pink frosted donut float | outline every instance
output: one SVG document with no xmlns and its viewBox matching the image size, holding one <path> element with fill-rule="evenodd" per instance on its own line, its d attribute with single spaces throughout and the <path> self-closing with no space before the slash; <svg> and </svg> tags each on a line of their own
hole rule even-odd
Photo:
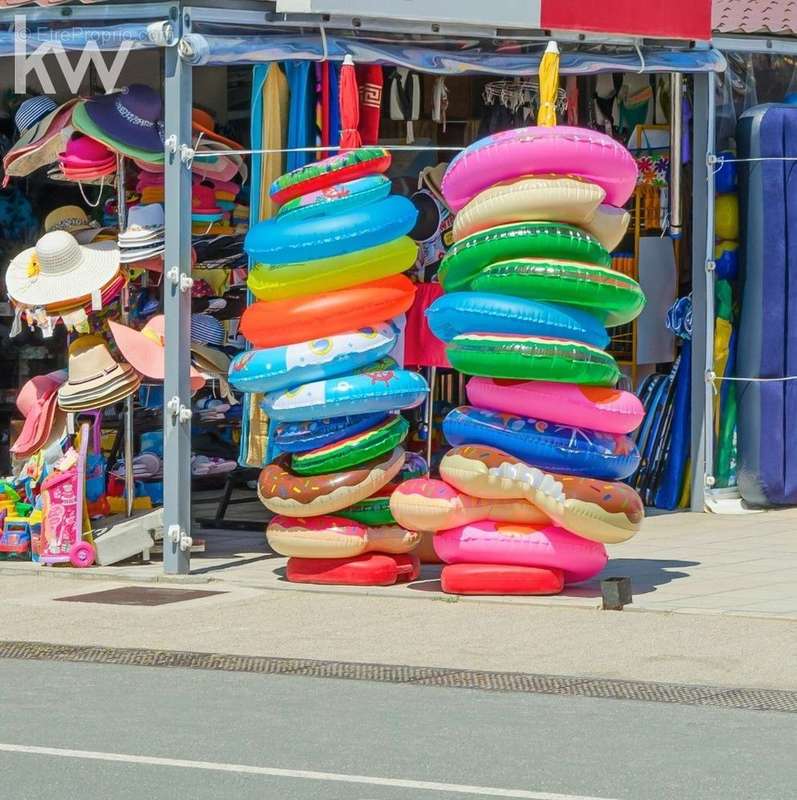
<svg viewBox="0 0 797 800">
<path fill-rule="evenodd" d="M 457 155 L 451 162 L 442 181 L 442 192 L 449 206 L 457 213 L 478 194 L 497 182 L 516 179 L 525 175 L 563 175 L 574 176 L 598 185 L 606 192 L 605 202 L 618 207 L 624 205 L 635 187 L 637 175 L 637 164 L 626 148 L 606 134 L 576 127 L 555 126 L 551 127 L 529 127 L 501 132 L 479 140 Z"/>
<path fill-rule="evenodd" d="M 516 381 L 479 377 L 474 377 L 468 381 L 466 390 L 469 402 L 476 407 L 504 413 L 528 416 L 563 425 L 615 434 L 628 434 L 640 425 L 644 417 L 644 409 L 638 397 L 632 393 L 617 389 L 544 381 Z"/>
<path fill-rule="evenodd" d="M 563 570 L 566 583 L 575 583 L 589 579 L 601 571 L 607 563 L 608 557 L 603 544 L 582 538 L 553 525 L 524 525 L 483 521 L 439 532 L 434 537 L 435 551 L 446 564 L 472 563 L 513 565 Z"/>
</svg>

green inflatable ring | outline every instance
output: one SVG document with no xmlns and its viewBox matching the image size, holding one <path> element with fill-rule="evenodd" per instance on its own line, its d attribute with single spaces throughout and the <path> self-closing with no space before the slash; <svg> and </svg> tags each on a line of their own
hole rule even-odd
<svg viewBox="0 0 797 800">
<path fill-rule="evenodd" d="M 374 527 L 386 525 L 395 525 L 396 522 L 390 510 L 390 496 L 378 496 L 365 499 L 345 509 L 338 511 L 335 515 L 355 521 L 369 527 Z"/>
<path fill-rule="evenodd" d="M 409 424 L 400 414 L 382 423 L 358 434 L 326 446 L 292 456 L 291 465 L 292 469 L 297 475 L 310 476 L 344 471 L 390 452 L 406 439 L 409 428 Z"/>
<path fill-rule="evenodd" d="M 475 233 L 455 243 L 444 258 L 439 271 L 440 281 L 446 292 L 460 291 L 470 288 L 470 284 L 483 268 L 497 261 L 533 257 L 562 259 L 606 266 L 611 264 L 611 255 L 593 236 L 578 228 L 567 224 L 547 222 L 522 222 L 498 226 Z"/>
<path fill-rule="evenodd" d="M 645 304 L 645 297 L 639 285 L 633 278 L 606 267 L 577 262 L 542 258 L 525 258 L 494 263 L 485 268 L 472 282 L 471 288 L 475 290 L 514 296 L 529 299 L 567 304 L 580 307 L 598 316 L 609 327 L 629 323 L 640 314 Z"/>
<path fill-rule="evenodd" d="M 613 357 L 599 348 L 588 344 L 569 340 L 518 335 L 472 333 L 455 336 L 445 351 L 455 370 L 471 375 L 506 379 L 551 381 L 596 386 L 613 386 L 619 378 L 619 369 Z"/>
</svg>

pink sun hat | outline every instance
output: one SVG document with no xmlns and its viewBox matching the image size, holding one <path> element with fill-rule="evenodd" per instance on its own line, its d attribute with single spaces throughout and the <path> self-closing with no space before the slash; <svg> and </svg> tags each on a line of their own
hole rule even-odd
<svg viewBox="0 0 797 800">
<path fill-rule="evenodd" d="M 67 143 L 65 151 L 58 155 L 63 166 L 79 169 L 100 166 L 105 166 L 111 161 L 115 162 L 116 158 L 113 152 L 102 143 L 88 136 L 76 133 L 72 135 Z"/>
<path fill-rule="evenodd" d="M 67 378 L 67 371 L 62 370 L 31 378 L 21 389 L 16 400 L 17 407 L 25 419 L 20 435 L 11 447 L 11 452 L 20 457 L 26 457 L 36 452 L 49 438 L 57 406 L 57 391 Z"/>
</svg>

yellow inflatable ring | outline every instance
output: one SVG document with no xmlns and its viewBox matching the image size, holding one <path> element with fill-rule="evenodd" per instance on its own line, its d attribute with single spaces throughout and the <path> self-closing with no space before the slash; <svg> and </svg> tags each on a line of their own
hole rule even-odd
<svg viewBox="0 0 797 800">
<path fill-rule="evenodd" d="M 413 266 L 417 257 L 417 245 L 410 237 L 403 236 L 388 243 L 341 255 L 278 266 L 257 263 L 248 274 L 247 286 L 259 300 L 277 301 L 302 296 L 319 294 L 347 288 L 401 273 Z"/>
</svg>

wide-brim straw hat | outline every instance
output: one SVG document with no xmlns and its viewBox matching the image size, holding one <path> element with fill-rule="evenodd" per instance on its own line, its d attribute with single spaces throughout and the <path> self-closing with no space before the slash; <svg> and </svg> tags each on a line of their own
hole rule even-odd
<svg viewBox="0 0 797 800">
<path fill-rule="evenodd" d="M 71 122 L 74 109 L 79 101 L 70 100 L 43 119 L 34 128 L 27 132 L 28 136 L 20 140 L 8 151 L 3 160 L 4 172 L 11 177 L 25 177 L 40 168 L 58 161 L 59 154 L 64 148 L 73 131 Z"/>
<path fill-rule="evenodd" d="M 213 140 L 231 149 L 236 150 L 242 149 L 242 145 L 216 132 L 215 127 L 215 120 L 211 114 L 199 108 L 192 109 L 192 128 L 194 132 L 202 134 L 202 141 Z"/>
<path fill-rule="evenodd" d="M 59 230 L 71 233 L 80 244 L 89 244 L 101 233 L 108 230 L 101 227 L 89 218 L 85 211 L 79 206 L 70 205 L 57 208 L 48 214 L 44 222 L 44 232 L 48 233 Z"/>
<path fill-rule="evenodd" d="M 73 299 L 89 296 L 100 290 L 115 277 L 120 268 L 120 254 L 115 242 L 100 242 L 81 246 L 72 235 L 65 231 L 54 231 L 41 237 L 35 247 L 25 250 L 11 261 L 6 274 L 6 286 L 9 295 L 14 302 L 26 306 L 37 307 L 66 302 Z"/>
<path fill-rule="evenodd" d="M 72 120 L 74 128 L 82 133 L 98 140 L 114 151 L 142 162 L 162 163 L 164 159 L 164 151 L 154 152 L 132 146 L 124 142 L 115 139 L 99 128 L 86 111 L 85 100 L 75 106 L 72 115 Z"/>
<path fill-rule="evenodd" d="M 45 441 L 49 438 L 57 405 L 57 391 L 67 378 L 67 373 L 62 370 L 44 375 L 34 376 L 21 389 L 17 398 L 17 406 L 25 419 L 21 432 L 10 449 L 17 457 L 26 457 L 36 452 Z"/>
</svg>

